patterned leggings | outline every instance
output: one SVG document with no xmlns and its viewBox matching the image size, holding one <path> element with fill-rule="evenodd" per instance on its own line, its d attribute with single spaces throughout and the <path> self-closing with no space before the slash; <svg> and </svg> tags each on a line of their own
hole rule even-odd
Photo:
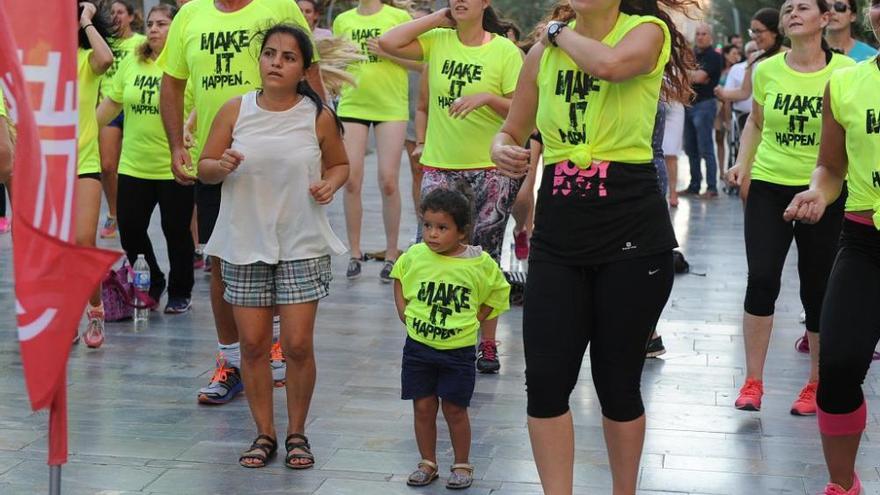
<svg viewBox="0 0 880 495">
<path fill-rule="evenodd" d="M 474 170 L 453 170 L 429 168 L 425 167 L 421 184 L 421 198 L 436 188 L 453 188 L 456 182 L 464 180 L 473 190 L 475 218 L 471 244 L 480 246 L 499 264 L 506 225 L 514 202 L 523 181 L 522 179 L 512 179 L 502 175 L 494 168 Z"/>
</svg>

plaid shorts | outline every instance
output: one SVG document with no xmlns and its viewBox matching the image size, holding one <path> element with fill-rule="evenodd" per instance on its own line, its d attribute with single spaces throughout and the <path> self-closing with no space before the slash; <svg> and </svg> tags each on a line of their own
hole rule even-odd
<svg viewBox="0 0 880 495">
<path fill-rule="evenodd" d="M 268 307 L 276 305 L 305 303 L 321 299 L 329 295 L 329 285 L 332 278 L 330 255 L 315 258 L 290 261 L 282 261 L 277 264 L 269 264 L 261 262 L 245 265 L 237 265 L 221 260 L 220 266 L 223 281 L 225 285 L 224 300 L 233 305 L 251 307 Z"/>
</svg>

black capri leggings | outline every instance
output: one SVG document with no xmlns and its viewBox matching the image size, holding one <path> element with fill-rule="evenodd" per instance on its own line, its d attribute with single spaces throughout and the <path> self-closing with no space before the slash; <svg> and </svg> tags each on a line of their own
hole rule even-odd
<svg viewBox="0 0 880 495">
<path fill-rule="evenodd" d="M 160 209 L 162 230 L 166 240 L 170 265 L 170 274 L 168 288 L 169 297 L 190 297 L 194 283 L 193 264 L 194 247 L 190 227 L 194 201 L 194 190 L 192 186 L 183 186 L 172 180 L 148 180 L 120 174 L 118 180 L 117 216 L 121 243 L 130 262 L 134 263 L 138 254 L 143 254 L 150 267 L 152 284 L 164 279 L 164 275 L 158 265 L 148 233 L 150 219 L 157 203 Z"/>
<path fill-rule="evenodd" d="M 829 280 L 822 313 L 820 327 L 819 385 L 817 393 L 817 402 L 822 411 L 834 414 L 852 413 L 862 405 L 864 398 L 861 387 L 872 361 L 873 352 L 880 338 L 880 313 L 877 308 L 880 297 L 880 231 L 873 227 L 846 220 L 844 224 L 840 245 L 840 249 Z"/>
<path fill-rule="evenodd" d="M 822 301 L 837 250 L 847 193 L 845 186 L 837 201 L 828 206 L 820 222 L 813 225 L 797 222 L 786 222 L 783 218 L 783 212 L 797 193 L 807 190 L 807 186 L 785 186 L 752 179 L 745 207 L 744 222 L 744 232 L 748 271 L 748 279 L 744 308 L 747 313 L 757 316 L 770 316 L 774 314 L 776 300 L 779 295 L 784 264 L 793 237 L 798 248 L 798 271 L 800 282 L 800 296 L 806 315 L 806 327 L 808 331 L 818 332 Z"/>
<path fill-rule="evenodd" d="M 592 266 L 567 266 L 546 262 L 532 261 L 529 265 L 524 305 L 523 332 L 525 350 L 528 415 L 537 418 L 557 417 L 569 411 L 569 397 L 577 383 L 585 351 L 589 343 L 592 376 L 604 417 L 621 422 L 638 419 L 644 412 L 640 389 L 640 384 L 647 343 L 668 299 L 673 284 L 673 260 L 671 250 L 663 253 Z"/>
</svg>

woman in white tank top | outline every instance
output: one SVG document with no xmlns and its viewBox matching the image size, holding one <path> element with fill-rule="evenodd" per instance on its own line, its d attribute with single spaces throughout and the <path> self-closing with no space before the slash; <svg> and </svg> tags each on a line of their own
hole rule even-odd
<svg viewBox="0 0 880 495">
<path fill-rule="evenodd" d="M 232 305 L 241 343 L 241 372 L 258 437 L 240 459 L 241 466 L 252 468 L 263 467 L 277 450 L 272 401 L 273 381 L 269 365 L 273 310 L 276 306 L 281 316 L 281 346 L 288 362 L 287 389 L 288 419 L 285 466 L 302 470 L 315 464 L 304 429 L 316 375 L 313 347 L 313 332 L 318 300 L 328 295 L 330 277 L 330 256 L 347 250 L 331 229 L 324 208 L 348 179 L 349 166 L 341 138 L 341 124 L 303 79 L 312 59 L 312 46 L 307 34 L 291 25 L 277 25 L 264 32 L 259 61 L 263 89 L 227 101 L 215 118 L 199 164 L 199 180 L 213 184 L 223 182 L 220 214 L 205 252 L 221 260 L 221 272 L 225 286 L 224 298 Z"/>
</svg>

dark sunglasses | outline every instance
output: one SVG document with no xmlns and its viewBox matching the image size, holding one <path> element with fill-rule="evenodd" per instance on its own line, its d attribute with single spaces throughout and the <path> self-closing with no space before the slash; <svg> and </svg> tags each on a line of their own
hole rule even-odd
<svg viewBox="0 0 880 495">
<path fill-rule="evenodd" d="M 849 4 L 845 2 L 841 1 L 835 1 L 832 5 L 833 10 L 839 13 L 843 13 L 847 11 L 849 8 Z"/>
</svg>

